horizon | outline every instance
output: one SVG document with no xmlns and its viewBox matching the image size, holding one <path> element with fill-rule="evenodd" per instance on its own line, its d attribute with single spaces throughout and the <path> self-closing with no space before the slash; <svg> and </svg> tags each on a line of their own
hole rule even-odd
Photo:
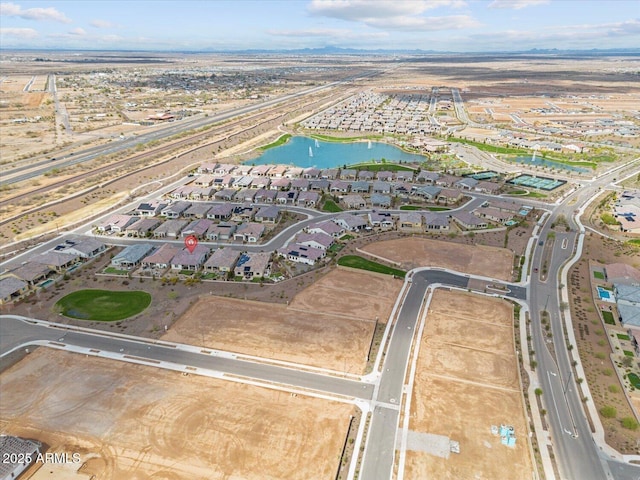
<svg viewBox="0 0 640 480">
<path fill-rule="evenodd" d="M 636 50 L 640 42 L 640 17 L 637 1 L 620 0 L 613 3 L 591 1 L 543 0 L 418 0 L 396 1 L 338 0 L 254 1 L 232 2 L 225 0 L 209 2 L 188 1 L 177 3 L 162 1 L 77 2 L 68 0 L 36 1 L 0 2 L 0 50 L 45 50 L 228 53 L 248 51 L 289 51 L 335 49 L 392 52 L 495 53 L 524 52 L 535 50 L 581 51 L 590 50 Z"/>
</svg>

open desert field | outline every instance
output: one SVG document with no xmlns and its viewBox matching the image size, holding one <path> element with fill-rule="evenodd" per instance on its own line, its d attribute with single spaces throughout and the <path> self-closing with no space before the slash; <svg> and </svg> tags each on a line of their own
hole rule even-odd
<svg viewBox="0 0 640 480">
<path fill-rule="evenodd" d="M 52 452 L 81 453 L 80 476 L 67 469 L 59 469 L 58 476 L 45 476 L 59 480 L 97 479 L 228 480 L 333 479 L 352 410 L 350 405 L 307 397 L 203 377 L 183 376 L 179 373 L 47 349 L 42 347 L 0 375 L 0 430 L 4 433 L 36 439 L 49 445 Z"/>
<path fill-rule="evenodd" d="M 463 245 L 443 241 L 412 237 L 374 243 L 363 247 L 362 250 L 393 262 L 399 262 L 404 269 L 409 269 L 428 266 L 448 268 L 461 272 L 489 277 L 504 280 L 510 280 L 513 261 L 513 253 L 509 250 L 502 248 L 478 245 Z"/>
<path fill-rule="evenodd" d="M 400 281 L 364 272 L 356 272 L 340 269 L 335 269 L 293 298 L 289 305 L 241 300 L 211 296 L 202 298 L 183 315 L 163 338 L 169 341 L 199 345 L 207 347 L 331 369 L 342 372 L 357 374 L 362 374 L 366 364 L 366 358 L 375 326 L 376 316 L 382 322 L 386 322 L 402 285 Z"/>
<path fill-rule="evenodd" d="M 421 434 L 432 434 L 447 437 L 460 443 L 460 454 L 451 453 L 448 458 L 430 453 L 416 441 L 410 443 L 405 465 L 405 478 L 415 480 L 426 478 L 459 479 L 531 478 L 533 469 L 529 452 L 526 422 L 517 372 L 517 362 L 513 345 L 512 306 L 505 301 L 461 292 L 453 292 L 437 290 L 431 302 L 421 343 L 411 407 L 410 435 L 419 439 Z M 516 444 L 513 448 L 502 445 L 499 436 L 492 435 L 490 426 L 505 424 L 515 426 Z"/>
</svg>

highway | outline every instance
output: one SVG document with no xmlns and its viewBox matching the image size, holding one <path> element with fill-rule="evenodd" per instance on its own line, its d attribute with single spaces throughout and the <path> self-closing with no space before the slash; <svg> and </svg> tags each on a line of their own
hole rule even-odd
<svg viewBox="0 0 640 480">
<path fill-rule="evenodd" d="M 37 177 L 55 168 L 59 169 L 89 161 L 104 155 L 115 153 L 135 147 L 140 144 L 167 138 L 187 130 L 193 130 L 224 121 L 265 108 L 270 107 L 344 84 L 350 83 L 354 80 L 378 75 L 380 71 L 373 71 L 297 92 L 243 107 L 226 111 L 210 116 L 198 115 L 192 118 L 174 122 L 155 129 L 151 132 L 129 137 L 121 140 L 89 148 L 70 156 L 58 158 L 54 162 L 47 160 L 38 163 L 5 171 L 0 179 L 0 185 L 11 184 Z M 57 93 L 55 85 L 55 78 L 52 74 L 49 83 L 49 88 L 54 96 L 56 103 L 57 116 L 61 118 L 64 126 L 69 131 L 67 114 L 57 100 Z"/>
</svg>

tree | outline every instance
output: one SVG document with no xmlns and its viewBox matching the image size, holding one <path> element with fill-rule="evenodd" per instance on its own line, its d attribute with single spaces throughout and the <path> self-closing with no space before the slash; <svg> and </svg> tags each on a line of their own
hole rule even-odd
<svg viewBox="0 0 640 480">
<path fill-rule="evenodd" d="M 540 388 L 536 388 L 534 391 L 535 395 L 539 397 L 540 396 L 543 394 L 543 390 Z"/>
</svg>

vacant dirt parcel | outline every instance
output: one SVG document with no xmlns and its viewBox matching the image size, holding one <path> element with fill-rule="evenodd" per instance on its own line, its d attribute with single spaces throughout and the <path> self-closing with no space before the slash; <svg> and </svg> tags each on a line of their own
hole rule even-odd
<svg viewBox="0 0 640 480">
<path fill-rule="evenodd" d="M 528 446 L 528 439 L 515 356 L 512 324 L 513 306 L 505 301 L 466 293 L 437 290 L 431 302 L 421 343 L 413 394 L 409 427 L 412 438 L 416 438 L 407 454 L 405 478 L 415 480 L 426 478 L 459 479 L 531 478 L 533 469 Z M 461 453 L 438 456 L 420 444 L 421 434 L 439 435 L 459 442 Z M 507 424 L 515 427 L 516 445 L 512 448 L 502 445 L 498 436 L 491 435 L 491 425 Z"/>
<path fill-rule="evenodd" d="M 374 243 L 363 247 L 362 250 L 393 262 L 399 262 L 404 270 L 428 266 L 449 268 L 457 271 L 504 280 L 510 280 L 513 261 L 513 253 L 507 249 L 480 245 L 465 245 L 436 240 L 413 237 Z"/>
<path fill-rule="evenodd" d="M 274 303 L 256 302 L 211 296 L 202 298 L 181 317 L 163 338 L 170 341 L 206 346 L 212 348 L 333 369 L 342 372 L 359 374 L 363 372 L 377 316 L 382 323 L 387 321 L 403 282 L 386 276 L 365 272 L 358 272 L 337 268 L 295 296 L 288 306 Z"/>
<path fill-rule="evenodd" d="M 0 375 L 0 432 L 36 439 L 49 445 L 54 452 L 80 453 L 82 457 L 81 473 L 103 480 L 145 480 L 149 479 L 178 480 L 245 479 L 249 480 L 312 479 L 333 479 L 352 410 L 349 405 L 240 384 L 168 371 L 110 360 L 51 350 L 42 347 Z M 57 480 L 75 480 L 66 470 Z"/>
</svg>

